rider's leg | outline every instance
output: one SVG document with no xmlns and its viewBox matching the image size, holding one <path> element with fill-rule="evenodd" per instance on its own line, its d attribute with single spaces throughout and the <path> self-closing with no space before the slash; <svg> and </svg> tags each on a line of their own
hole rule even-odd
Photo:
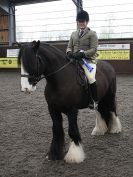
<svg viewBox="0 0 133 177">
<path fill-rule="evenodd" d="M 95 107 L 94 103 L 95 104 L 97 104 L 98 100 L 97 92 L 97 88 L 95 76 L 96 72 L 96 64 L 90 63 L 88 64 L 93 67 L 93 69 L 90 73 L 87 68 L 83 65 L 82 66 L 84 69 L 86 75 L 89 81 L 90 85 L 91 92 L 92 96 L 94 102 L 93 107 Z"/>
<path fill-rule="evenodd" d="M 90 84 L 90 87 L 93 100 L 97 103 L 98 102 L 97 89 L 96 80 L 94 83 Z"/>
</svg>

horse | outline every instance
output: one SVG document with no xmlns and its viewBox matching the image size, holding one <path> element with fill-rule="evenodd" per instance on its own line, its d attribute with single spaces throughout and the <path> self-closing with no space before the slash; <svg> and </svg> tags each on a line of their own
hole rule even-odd
<svg viewBox="0 0 133 177">
<path fill-rule="evenodd" d="M 48 105 L 48 109 L 53 123 L 52 130 L 53 135 L 52 140 L 48 154 L 47 158 L 50 160 L 64 160 L 68 163 L 80 163 L 84 161 L 85 157 L 85 153 L 82 144 L 82 142 L 77 122 L 78 112 L 79 109 L 83 109 L 88 107 L 90 103 L 91 99 L 90 92 L 86 87 L 78 83 L 77 78 L 77 66 L 74 61 L 66 59 L 65 53 L 53 46 L 46 43 L 42 43 L 39 41 L 34 41 L 24 44 L 20 49 L 18 58 L 19 64 L 21 61 L 21 90 L 24 92 L 31 92 L 36 89 L 36 85 L 42 78 L 46 78 L 45 97 Z M 116 108 L 116 74 L 112 66 L 108 63 L 104 61 L 98 61 L 97 66 L 96 79 L 98 91 L 98 95 L 99 101 L 97 109 L 95 110 L 96 116 L 96 123 L 94 128 L 91 135 L 103 135 L 106 133 L 120 133 L 122 129 L 120 120 L 117 115 Z M 68 151 L 65 155 L 65 147 L 64 132 L 62 123 L 63 119 L 62 114 L 63 112 L 68 118 L 68 130 L 69 136 L 71 140 Z"/>
</svg>

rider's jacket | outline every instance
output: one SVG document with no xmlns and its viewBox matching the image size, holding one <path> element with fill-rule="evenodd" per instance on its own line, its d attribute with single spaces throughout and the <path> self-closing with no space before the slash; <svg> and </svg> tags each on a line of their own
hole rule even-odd
<svg viewBox="0 0 133 177">
<path fill-rule="evenodd" d="M 79 29 L 76 31 L 72 32 L 67 48 L 66 52 L 71 51 L 75 53 L 76 52 L 82 50 L 84 51 L 86 58 L 87 60 L 88 58 L 88 62 L 95 63 L 96 63 L 96 55 L 97 57 L 96 51 L 97 53 L 98 40 L 96 32 L 88 28 L 86 28 L 83 32 L 83 33 L 80 37 L 80 29 Z"/>
</svg>

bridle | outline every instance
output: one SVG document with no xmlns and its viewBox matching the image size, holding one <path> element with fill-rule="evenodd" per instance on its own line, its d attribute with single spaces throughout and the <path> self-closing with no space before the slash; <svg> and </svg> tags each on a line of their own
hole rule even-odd
<svg viewBox="0 0 133 177">
<path fill-rule="evenodd" d="M 34 81 L 34 85 L 33 83 L 34 86 L 41 80 L 45 78 L 47 79 L 49 77 L 59 72 L 64 69 L 74 61 L 69 59 L 69 62 L 64 65 L 55 71 L 52 72 L 46 75 L 43 75 L 43 76 L 39 74 L 39 59 L 37 59 L 37 75 L 23 74 L 21 74 L 21 77 L 25 77 L 29 79 L 33 79 Z M 41 60 L 41 58 L 40 54 L 39 56 L 37 52 L 36 57 L 36 58 L 40 58 Z"/>
</svg>

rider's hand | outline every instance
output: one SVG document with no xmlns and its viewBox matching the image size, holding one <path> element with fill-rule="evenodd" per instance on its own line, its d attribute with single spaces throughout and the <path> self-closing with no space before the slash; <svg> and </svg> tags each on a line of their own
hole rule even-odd
<svg viewBox="0 0 133 177">
<path fill-rule="evenodd" d="M 67 51 L 67 55 L 69 58 L 73 58 L 73 54 L 70 50 L 68 53 Z"/>
<path fill-rule="evenodd" d="M 82 60 L 80 59 L 85 58 L 85 56 L 84 52 L 77 52 L 73 54 L 73 58 L 77 60 Z"/>
</svg>

